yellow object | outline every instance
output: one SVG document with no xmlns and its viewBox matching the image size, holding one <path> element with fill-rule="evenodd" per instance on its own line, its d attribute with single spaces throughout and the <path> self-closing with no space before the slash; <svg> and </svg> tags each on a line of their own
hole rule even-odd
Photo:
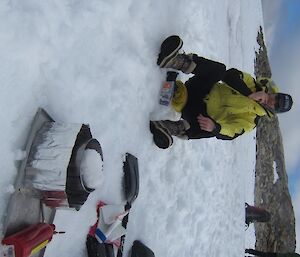
<svg viewBox="0 0 300 257">
<path fill-rule="evenodd" d="M 178 80 L 176 82 L 176 89 L 173 97 L 171 102 L 172 106 L 176 112 L 181 112 L 187 101 L 188 93 L 186 87 L 182 81 Z"/>
<path fill-rule="evenodd" d="M 30 255 L 34 255 L 35 254 L 45 247 L 46 247 L 47 243 L 48 245 L 49 240 L 46 240 L 34 248 L 33 249 L 30 254 Z"/>
<path fill-rule="evenodd" d="M 267 88 L 269 93 L 277 93 L 279 92 L 279 88 L 278 87 L 275 83 L 271 78 L 263 77 L 259 77 L 258 79 L 257 77 L 257 81 L 262 87 L 266 87 Z"/>
<path fill-rule="evenodd" d="M 262 116 L 267 115 L 271 116 L 272 114 L 265 109 L 259 104 L 250 98 L 246 96 L 242 95 L 233 89 L 223 82 L 219 82 L 214 85 L 209 94 L 205 97 L 204 101 L 206 102 L 207 108 L 207 114 L 217 122 L 221 127 L 220 134 L 230 137 L 234 137 L 243 133 L 250 131 L 256 127 L 256 123 L 255 120 L 257 116 Z M 254 85 L 249 77 L 246 80 L 250 89 Z M 254 92 L 256 90 L 253 88 Z"/>
<path fill-rule="evenodd" d="M 245 72 L 243 72 L 243 78 L 242 78 L 243 80 L 251 91 L 254 92 L 256 92 L 256 86 L 254 78 L 249 74 Z"/>
<path fill-rule="evenodd" d="M 207 108 L 207 113 L 214 121 L 220 125 L 220 129 L 219 134 L 223 135 L 230 138 L 235 138 L 236 136 L 252 130 L 256 127 L 256 120 L 257 116 L 263 116 L 267 115 L 271 118 L 273 116 L 272 112 L 268 110 L 250 98 L 241 94 L 223 82 L 217 82 L 212 88 L 208 95 L 203 100 L 205 101 Z M 172 106 L 176 112 L 181 112 L 187 102 L 188 96 L 187 89 L 183 82 L 178 80 L 176 83 L 177 88 L 176 88 L 172 102 Z M 257 91 L 257 86 L 262 87 L 249 73 L 243 73 L 242 77 L 241 77 L 249 89 L 253 92 Z M 262 88 L 264 91 L 267 86 L 263 86 Z M 269 93 L 270 89 L 268 89 Z"/>
</svg>

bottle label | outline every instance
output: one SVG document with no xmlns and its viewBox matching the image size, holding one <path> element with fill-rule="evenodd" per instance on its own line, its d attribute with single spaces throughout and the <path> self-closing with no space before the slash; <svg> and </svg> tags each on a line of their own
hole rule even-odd
<svg viewBox="0 0 300 257">
<path fill-rule="evenodd" d="M 160 94 L 160 98 L 159 103 L 162 105 L 169 106 L 170 103 L 172 99 L 174 91 L 174 81 L 168 81 L 164 82 L 161 88 Z"/>
</svg>

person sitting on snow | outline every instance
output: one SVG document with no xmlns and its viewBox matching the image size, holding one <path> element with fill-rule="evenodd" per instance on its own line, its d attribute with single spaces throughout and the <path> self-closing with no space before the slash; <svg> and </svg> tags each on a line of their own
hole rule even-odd
<svg viewBox="0 0 300 257">
<path fill-rule="evenodd" d="M 150 121 L 150 130 L 153 135 L 154 142 L 159 147 L 164 149 L 170 147 L 173 142 L 172 135 L 185 139 L 197 139 L 213 137 L 224 140 L 232 140 L 246 132 L 253 130 L 256 126 L 259 118 L 265 116 L 272 117 L 274 113 L 280 113 L 289 111 L 292 107 L 293 101 L 291 95 L 276 92 L 273 87 L 268 87 L 268 84 L 274 83 L 269 79 L 263 78 L 256 80 L 246 73 L 233 68 L 228 70 L 224 64 L 193 54 L 178 53 L 183 44 L 179 36 L 173 36 L 169 37 L 163 41 L 157 62 L 160 68 L 169 68 L 181 71 L 187 74 L 193 73 L 195 75 L 184 83 L 180 81 L 176 81 L 176 87 L 172 102 L 172 106 L 177 112 L 181 112 L 181 119 L 177 121 L 164 120 L 156 121 Z"/>
<path fill-rule="evenodd" d="M 252 249 L 245 249 L 245 253 L 246 253 L 261 257 L 300 257 L 300 255 L 298 253 L 292 252 L 283 253 L 271 252 L 265 252 Z"/>
</svg>

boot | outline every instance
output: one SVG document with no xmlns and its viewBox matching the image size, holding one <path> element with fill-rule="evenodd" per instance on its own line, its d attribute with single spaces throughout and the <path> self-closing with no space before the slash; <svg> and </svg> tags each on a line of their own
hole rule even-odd
<svg viewBox="0 0 300 257">
<path fill-rule="evenodd" d="M 181 138 L 185 136 L 185 133 L 190 127 L 189 123 L 185 120 L 173 121 L 168 120 L 164 120 L 162 121 L 158 121 L 159 125 L 167 130 L 170 135 L 179 137 Z"/>
<path fill-rule="evenodd" d="M 162 68 L 164 67 L 165 63 L 169 62 L 170 60 L 171 59 L 177 55 L 179 50 L 182 48 L 183 44 L 183 42 L 180 37 L 176 35 L 172 35 L 165 39 L 161 45 L 160 52 L 158 56 L 157 63 L 158 66 Z"/>
<path fill-rule="evenodd" d="M 185 133 L 190 127 L 189 123 L 187 121 L 183 120 L 175 121 L 164 120 L 162 121 L 150 121 L 150 130 L 153 135 L 153 139 L 156 145 L 160 148 L 165 149 L 170 147 L 173 143 L 172 135 L 178 137 L 182 139 L 188 139 Z"/>
<path fill-rule="evenodd" d="M 156 145 L 157 146 L 162 149 L 166 149 L 170 147 L 173 143 L 173 139 L 169 132 L 164 128 L 165 127 L 160 126 L 159 122 L 154 121 L 150 121 L 150 130 L 153 135 L 153 140 Z"/>
<path fill-rule="evenodd" d="M 195 68 L 196 67 L 196 63 L 194 62 L 192 58 L 193 54 L 177 54 L 177 55 L 164 64 L 163 68 L 171 68 L 177 70 L 179 70 L 187 74 L 191 73 Z"/>
<path fill-rule="evenodd" d="M 165 39 L 161 45 L 161 47 L 159 55 L 157 60 L 157 64 L 161 68 L 170 68 L 174 69 L 179 70 L 187 74 L 191 73 L 195 68 L 196 66 L 195 62 L 193 62 L 192 58 L 192 54 L 187 55 L 185 54 L 179 54 L 179 50 L 181 49 L 183 45 L 183 41 L 182 40 L 179 36 L 173 35 Z"/>
</svg>

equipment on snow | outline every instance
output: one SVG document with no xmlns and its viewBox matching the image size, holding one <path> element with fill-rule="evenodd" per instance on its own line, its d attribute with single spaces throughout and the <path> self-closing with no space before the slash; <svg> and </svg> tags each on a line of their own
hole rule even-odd
<svg viewBox="0 0 300 257">
<path fill-rule="evenodd" d="M 51 209 L 47 207 L 41 203 L 40 195 L 34 190 L 28 188 L 24 188 L 25 169 L 28 162 L 29 156 L 32 150 L 32 146 L 38 132 L 43 126 L 47 122 L 54 121 L 45 110 L 39 108 L 34 118 L 29 131 L 24 149 L 25 155 L 23 159 L 20 164 L 16 179 L 14 185 L 15 190 L 9 199 L 6 213 L 4 217 L 3 224 L 3 237 L 7 237 L 20 231 L 26 227 L 26 226 L 36 224 L 40 222 L 52 223 L 55 215 L 55 209 Z"/>
<path fill-rule="evenodd" d="M 104 204 L 100 205 L 98 210 L 99 214 L 98 222 L 97 223 L 97 227 L 95 231 L 95 238 L 101 243 L 113 243 L 119 238 L 125 234 L 126 232 L 125 228 L 122 226 L 122 222 L 123 218 L 129 213 L 129 211 L 124 209 L 126 208 L 122 205 L 107 205 Z"/>
<path fill-rule="evenodd" d="M 90 235 L 87 236 L 86 245 L 87 249 L 88 257 L 114 257 L 114 252 L 113 245 L 111 244 L 101 243 L 100 244 L 96 238 Z"/>
<path fill-rule="evenodd" d="M 86 200 L 88 196 L 95 189 L 88 187 L 83 179 L 81 164 L 84 152 L 88 149 L 93 149 L 99 154 L 99 158 L 103 163 L 103 156 L 101 147 L 99 142 L 93 138 L 89 126 L 85 124 L 81 124 L 57 123 L 53 121 L 49 121 L 44 123 L 36 134 L 31 149 L 25 171 L 25 188 L 36 191 L 40 196 L 44 204 L 51 208 L 64 207 L 71 208 L 79 210 Z M 99 167 L 99 172 L 102 172 L 102 167 Z"/>
<path fill-rule="evenodd" d="M 124 196 L 126 200 L 126 205 L 107 205 L 100 201 L 97 206 L 97 221 L 90 229 L 86 240 L 86 244 L 88 255 L 88 257 L 122 257 L 128 219 L 131 207 L 138 195 L 139 191 L 139 178 L 138 159 L 133 155 L 127 152 L 123 163 L 124 181 Z"/>
<path fill-rule="evenodd" d="M 88 196 L 94 189 L 87 186 L 86 181 L 83 177 L 80 163 L 82 159 L 82 155 L 92 149 L 93 153 L 99 154 L 100 163 L 99 172 L 102 173 L 102 163 L 103 159 L 102 150 L 99 142 L 92 137 L 89 126 L 84 124 L 76 124 L 56 123 L 48 114 L 45 110 L 39 108 L 34 118 L 27 139 L 24 158 L 21 162 L 17 177 L 14 186 L 15 190 L 9 201 L 7 211 L 4 219 L 2 232 L 5 239 L 2 243 L 7 243 L 17 242 L 13 247 L 5 247 L 7 254 L 13 254 L 14 247 L 18 253 L 19 249 L 32 253 L 36 251 L 41 250 L 38 256 L 42 256 L 46 244 L 51 240 L 54 229 L 54 225 L 47 225 L 53 222 L 56 211 L 56 207 L 66 207 L 79 210 L 86 200 Z M 22 236 L 23 243 L 20 243 L 19 231 Z M 24 229 L 29 226 L 30 231 Z"/>
<path fill-rule="evenodd" d="M 46 246 L 52 239 L 52 237 L 55 232 L 55 224 L 38 223 L 40 224 L 31 225 L 23 230 L 16 233 L 7 237 L 2 240 L 2 244 L 4 244 L 4 257 L 27 257 L 34 254 L 38 252 L 42 249 L 46 247 Z"/>
<path fill-rule="evenodd" d="M 141 242 L 137 240 L 136 239 L 133 243 L 133 245 L 131 251 L 131 257 L 155 257 L 155 255 L 153 251 L 148 247 Z"/>
<path fill-rule="evenodd" d="M 87 238 L 86 242 L 88 257 L 109 257 L 122 256 L 123 246 L 128 218 L 129 210 L 125 210 L 125 206 L 119 205 L 107 205 L 100 201 L 97 206 L 97 220 L 95 224 L 90 228 Z"/>
<path fill-rule="evenodd" d="M 101 146 L 99 142 L 95 138 L 89 137 L 90 133 L 89 127 L 85 125 L 82 129 L 78 135 L 74 146 L 73 151 L 68 168 L 67 172 L 66 191 L 68 198 L 68 203 L 70 208 L 74 208 L 78 211 L 88 198 L 89 194 L 95 190 L 94 188 L 90 188 L 84 183 L 83 176 L 80 164 L 81 163 L 84 151 L 88 149 L 93 149 L 99 154 L 99 158 L 103 161 L 103 154 Z M 102 167 L 99 167 L 101 172 Z"/>
</svg>

